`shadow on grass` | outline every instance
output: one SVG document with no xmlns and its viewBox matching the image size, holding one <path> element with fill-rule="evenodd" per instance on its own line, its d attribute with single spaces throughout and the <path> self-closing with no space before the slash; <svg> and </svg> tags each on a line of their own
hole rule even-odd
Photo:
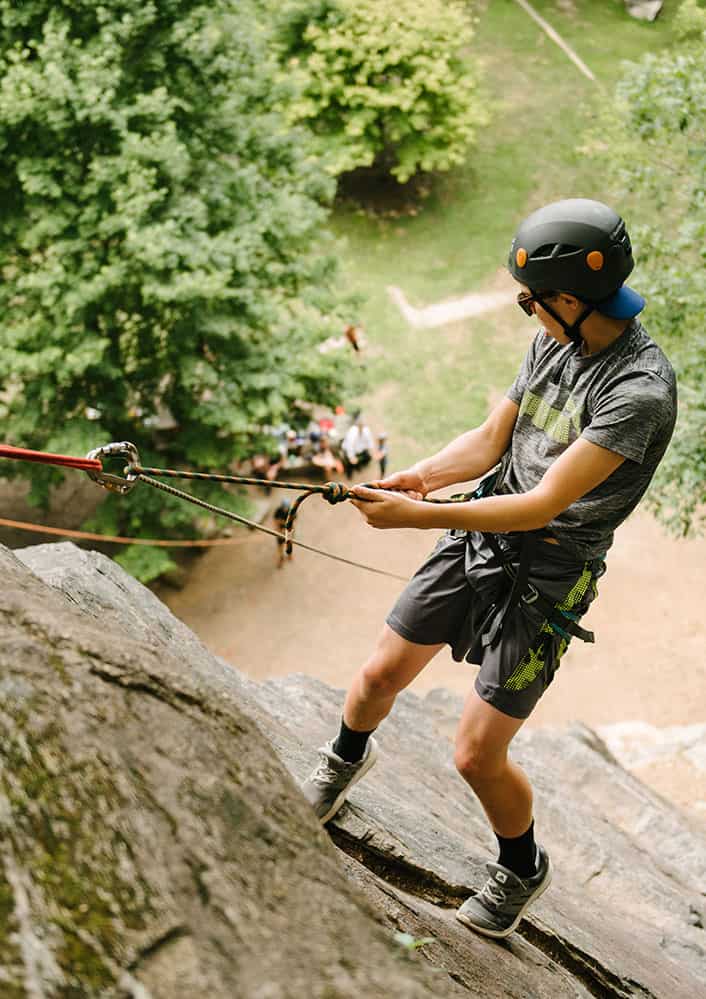
<svg viewBox="0 0 706 999">
<path fill-rule="evenodd" d="M 376 166 L 359 168 L 341 175 L 338 180 L 337 203 L 341 207 L 363 210 L 367 215 L 384 218 L 396 218 L 416 215 L 422 210 L 423 204 L 438 184 L 438 178 L 436 174 L 420 172 L 404 183 L 397 181 L 384 166 Z"/>
</svg>

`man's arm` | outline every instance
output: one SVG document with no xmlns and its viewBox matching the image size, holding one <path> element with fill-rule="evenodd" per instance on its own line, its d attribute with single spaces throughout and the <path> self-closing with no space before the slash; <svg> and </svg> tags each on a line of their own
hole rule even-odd
<svg viewBox="0 0 706 999">
<path fill-rule="evenodd" d="M 605 481 L 626 460 L 620 455 L 579 437 L 551 466 L 536 487 L 525 493 L 490 497 L 465 503 L 435 505 L 421 502 L 396 494 L 355 487 L 354 492 L 362 499 L 352 501 L 371 525 L 380 528 L 408 527 L 425 528 L 455 528 L 496 532 L 527 531 L 542 528 L 578 499 Z"/>
<path fill-rule="evenodd" d="M 424 494 L 456 483 L 465 482 L 482 476 L 498 463 L 508 448 L 520 408 L 508 398 L 503 398 L 493 409 L 482 425 L 461 435 L 436 454 L 417 463 L 414 467 L 424 485 Z"/>
</svg>

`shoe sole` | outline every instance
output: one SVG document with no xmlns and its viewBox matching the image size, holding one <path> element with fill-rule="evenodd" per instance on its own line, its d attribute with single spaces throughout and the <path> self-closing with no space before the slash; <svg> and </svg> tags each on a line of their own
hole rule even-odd
<svg viewBox="0 0 706 999">
<path fill-rule="evenodd" d="M 537 890 L 520 910 L 510 926 L 502 930 L 498 931 L 476 925 L 467 917 L 457 911 L 456 916 L 457 920 L 478 933 L 488 937 L 497 938 L 503 938 L 508 936 L 515 930 L 529 906 L 535 903 L 547 889 L 551 883 L 553 873 L 551 863 L 548 858 L 548 863 L 547 872 L 543 881 Z"/>
<path fill-rule="evenodd" d="M 321 824 L 324 825 L 334 817 L 345 801 L 347 796 L 351 789 L 372 767 L 377 759 L 377 747 L 374 745 L 370 747 L 370 752 L 364 765 L 347 786 L 340 793 L 329 810 L 320 820 Z"/>
</svg>

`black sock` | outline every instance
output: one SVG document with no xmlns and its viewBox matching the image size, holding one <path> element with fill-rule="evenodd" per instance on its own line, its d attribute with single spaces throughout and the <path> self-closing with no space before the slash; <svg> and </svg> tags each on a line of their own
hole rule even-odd
<svg viewBox="0 0 706 999">
<path fill-rule="evenodd" d="M 352 763 L 360 761 L 364 755 L 368 739 L 374 729 L 370 731 L 366 732 L 355 731 L 348 728 L 342 718 L 341 721 L 341 726 L 339 734 L 333 745 L 333 750 L 336 755 L 347 762 Z"/>
<path fill-rule="evenodd" d="M 510 838 L 502 837 L 496 833 L 496 837 L 499 844 L 500 852 L 498 863 L 507 868 L 521 878 L 526 878 L 534 875 L 537 871 L 536 856 L 537 852 L 534 837 L 534 821 L 533 820 L 527 831 L 519 837 Z"/>
</svg>

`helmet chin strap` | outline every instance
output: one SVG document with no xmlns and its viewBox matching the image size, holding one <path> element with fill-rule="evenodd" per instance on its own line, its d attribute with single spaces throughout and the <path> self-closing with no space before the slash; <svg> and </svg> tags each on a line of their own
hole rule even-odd
<svg viewBox="0 0 706 999">
<path fill-rule="evenodd" d="M 546 312 L 547 312 L 561 325 L 565 333 L 573 343 L 580 346 L 584 340 L 579 329 L 585 320 L 594 310 L 594 306 L 584 304 L 584 310 L 576 321 L 572 324 L 568 323 L 552 309 L 550 305 L 543 300 L 540 296 L 535 296 L 535 298 Z"/>
</svg>

